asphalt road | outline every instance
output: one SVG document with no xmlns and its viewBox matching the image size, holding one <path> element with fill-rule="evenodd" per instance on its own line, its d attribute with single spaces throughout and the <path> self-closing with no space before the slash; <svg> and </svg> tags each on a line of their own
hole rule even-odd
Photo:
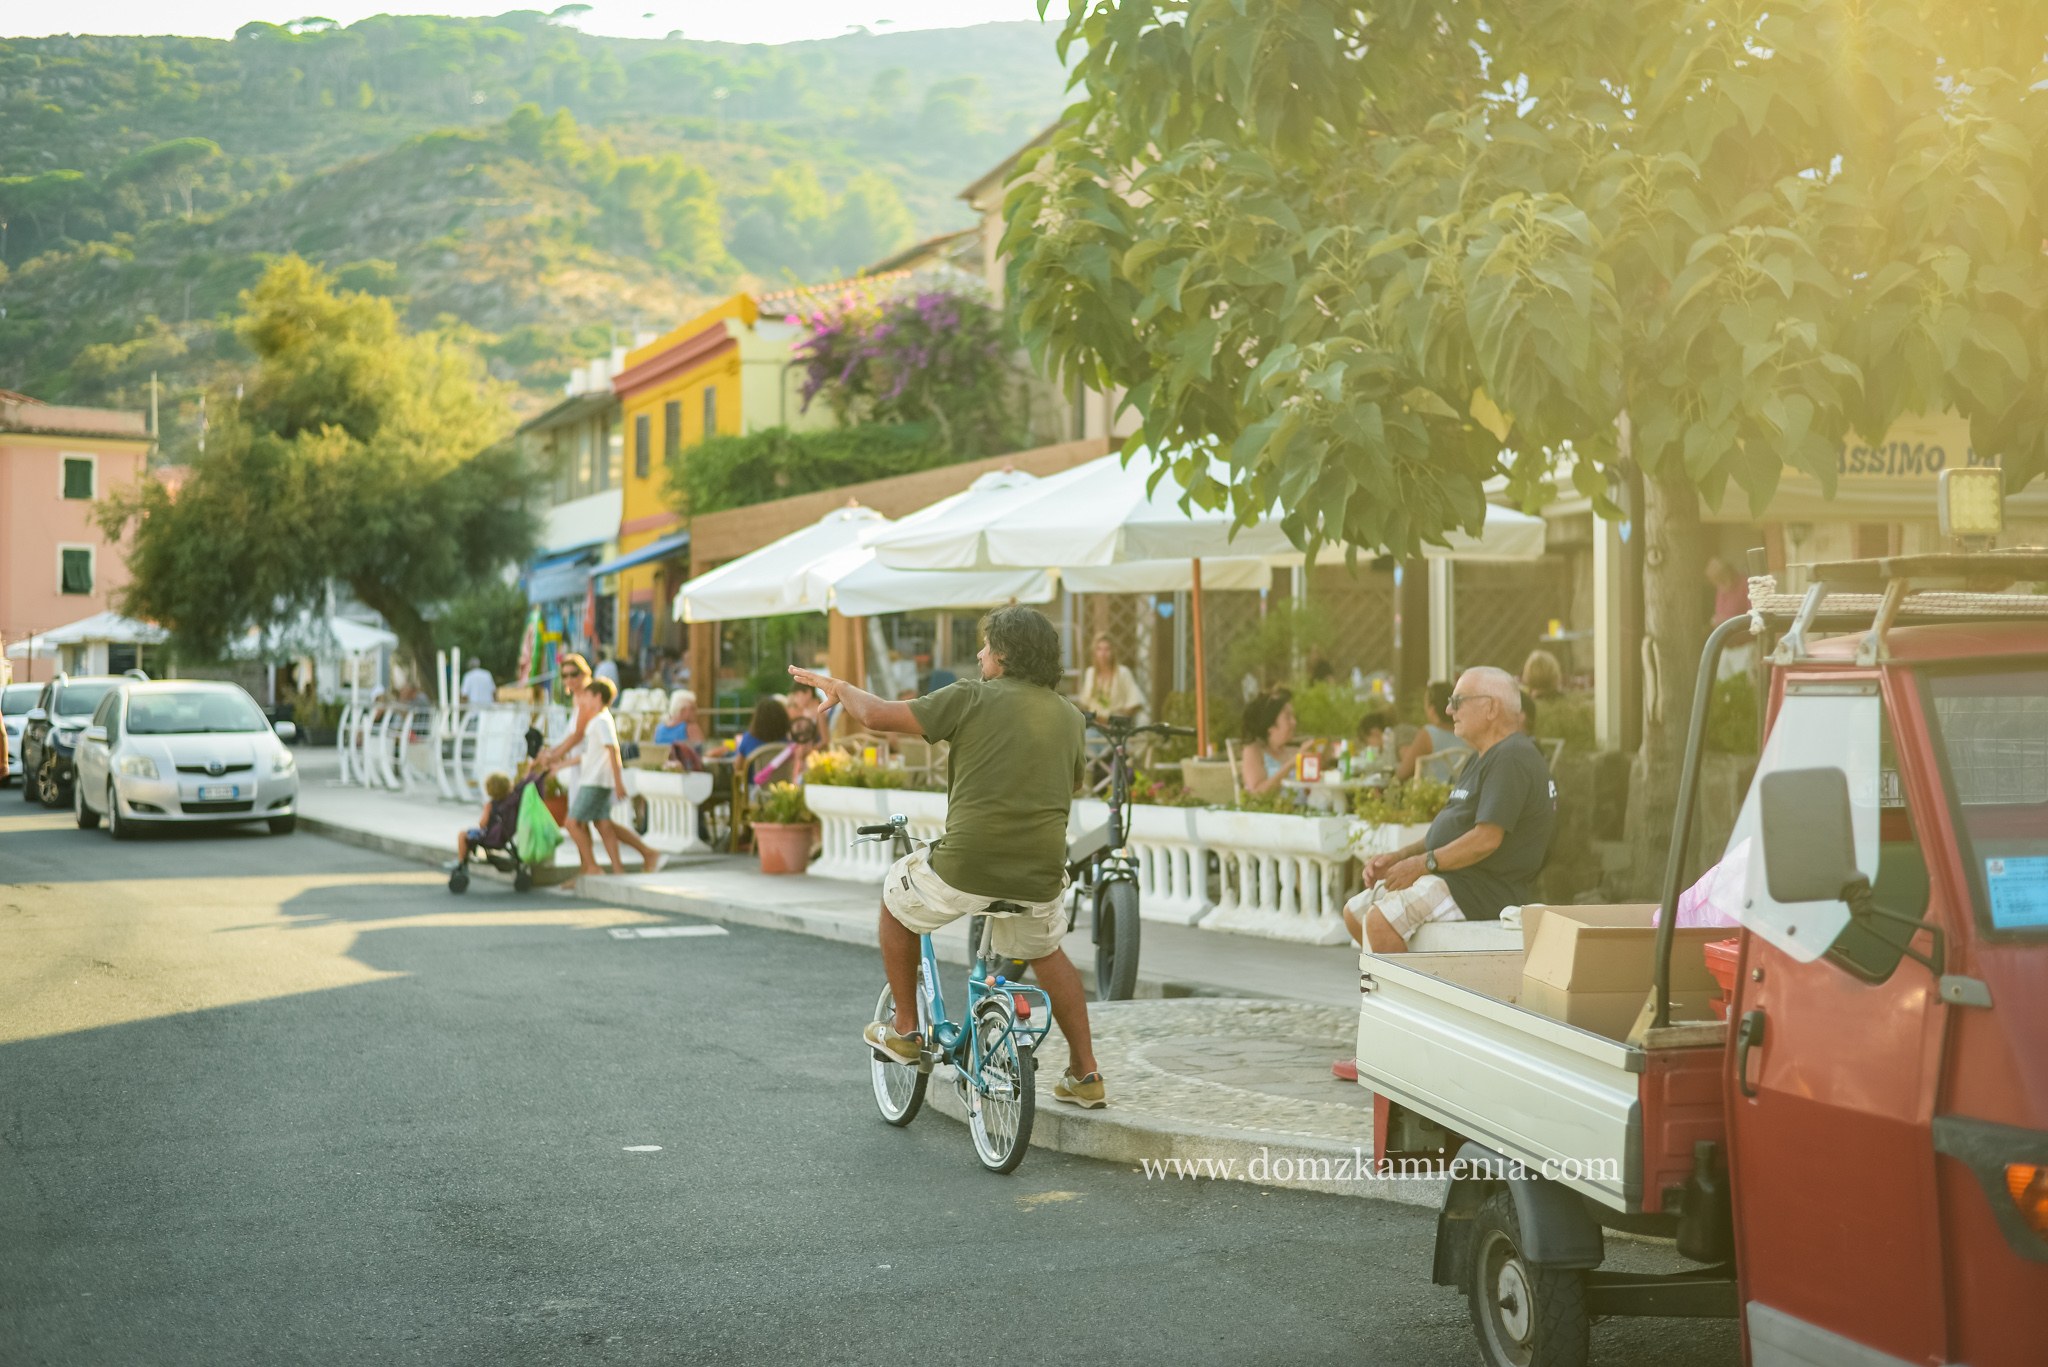
<svg viewBox="0 0 2048 1367">
<path fill-rule="evenodd" d="M 10 1364 L 461 1363 L 1365 1363 L 1420 1367 L 1477 1362 L 1462 1300 L 1427 1283 L 1433 1216 L 1423 1210 L 1223 1183 L 1147 1183 L 1136 1172 L 1040 1150 L 1007 1179 L 978 1169 L 964 1129 L 930 1111 L 901 1133 L 875 1117 L 857 1033 L 879 982 L 872 956 L 853 947 L 741 927 L 722 937 L 616 939 L 607 928 L 659 923 L 639 913 L 482 882 L 458 900 L 435 873 L 306 835 L 176 835 L 120 845 L 0 790 L 0 1361 Z M 1732 1325 L 1624 1320 L 1595 1328 L 1596 1363 L 1726 1367 L 1736 1359 Z"/>
</svg>

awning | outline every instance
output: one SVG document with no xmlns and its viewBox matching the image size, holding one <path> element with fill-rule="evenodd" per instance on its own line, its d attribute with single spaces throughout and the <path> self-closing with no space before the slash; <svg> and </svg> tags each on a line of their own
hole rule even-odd
<svg viewBox="0 0 2048 1367">
<path fill-rule="evenodd" d="M 537 549 L 545 555 L 557 555 L 611 541 L 617 536 L 623 512 L 623 490 L 614 488 L 546 509 Z"/>
<path fill-rule="evenodd" d="M 659 538 L 648 544 L 592 567 L 589 572 L 592 578 L 604 577 L 621 570 L 664 558 L 687 551 L 690 544 L 690 533 L 683 531 Z"/>
<path fill-rule="evenodd" d="M 554 602 L 584 596 L 590 575 L 586 552 L 537 560 L 525 573 L 528 601 L 535 604 Z"/>
</svg>

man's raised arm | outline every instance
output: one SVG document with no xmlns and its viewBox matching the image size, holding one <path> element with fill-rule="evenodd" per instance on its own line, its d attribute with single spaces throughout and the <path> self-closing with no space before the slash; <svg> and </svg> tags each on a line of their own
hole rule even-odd
<svg viewBox="0 0 2048 1367">
<path fill-rule="evenodd" d="M 791 665 L 788 672 L 796 682 L 817 688 L 829 702 L 839 705 L 864 729 L 876 732 L 923 736 L 922 727 L 907 703 L 883 699 L 845 681 Z"/>
</svg>

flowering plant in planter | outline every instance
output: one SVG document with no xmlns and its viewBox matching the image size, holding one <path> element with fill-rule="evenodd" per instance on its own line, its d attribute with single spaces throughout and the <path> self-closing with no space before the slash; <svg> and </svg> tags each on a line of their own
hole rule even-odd
<svg viewBox="0 0 2048 1367">
<path fill-rule="evenodd" d="M 911 787 L 911 776 L 907 771 L 882 765 L 868 763 L 854 756 L 834 751 L 817 751 L 806 759 L 805 781 L 814 784 L 841 787 L 879 789 L 907 789 Z"/>
<path fill-rule="evenodd" d="M 770 784 L 755 799 L 751 815 L 754 841 L 762 872 L 768 874 L 803 873 L 808 864 L 815 833 L 814 818 L 806 803 L 803 789 L 793 782 Z"/>
<path fill-rule="evenodd" d="M 756 825 L 810 825 L 815 819 L 806 803 L 803 789 L 793 782 L 780 782 L 766 786 L 753 805 L 753 820 Z"/>
<path fill-rule="evenodd" d="M 1450 789 L 1447 783 L 1415 777 L 1405 782 L 1396 782 L 1381 790 L 1363 789 L 1353 802 L 1353 814 L 1369 823 L 1385 825 L 1427 824 L 1432 821 L 1448 800 Z"/>
</svg>

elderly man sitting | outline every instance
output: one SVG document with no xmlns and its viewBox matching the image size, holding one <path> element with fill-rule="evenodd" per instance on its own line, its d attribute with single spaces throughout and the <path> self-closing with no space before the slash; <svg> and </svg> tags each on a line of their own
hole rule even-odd
<svg viewBox="0 0 2048 1367">
<path fill-rule="evenodd" d="M 1399 851 L 1375 856 L 1363 866 L 1367 890 L 1345 906 L 1344 919 L 1353 939 L 1379 953 L 1403 952 L 1420 927 L 1434 921 L 1495 920 L 1505 907 L 1528 901 L 1546 857 L 1555 824 L 1556 790 L 1543 754 L 1522 728 L 1521 690 L 1515 676 L 1495 668 L 1474 668 L 1460 676 L 1448 706 L 1457 735 L 1477 752 L 1459 773 L 1447 801 L 1421 842 Z"/>
</svg>

